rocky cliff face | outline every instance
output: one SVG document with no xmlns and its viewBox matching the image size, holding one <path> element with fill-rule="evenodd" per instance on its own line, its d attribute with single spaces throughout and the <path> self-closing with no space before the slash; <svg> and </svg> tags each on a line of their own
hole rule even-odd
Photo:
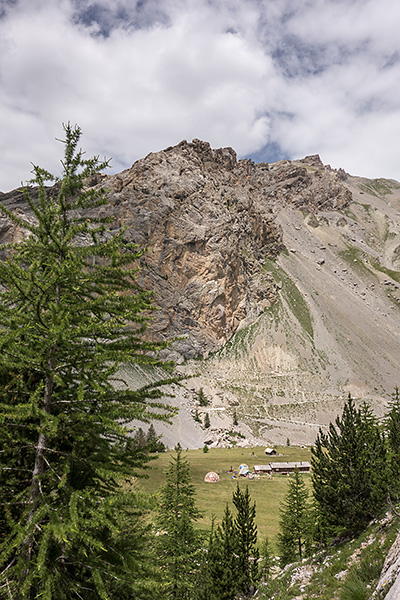
<svg viewBox="0 0 400 600">
<path fill-rule="evenodd" d="M 186 336 L 183 340 L 173 343 L 174 358 L 178 360 L 203 355 L 222 346 L 240 326 L 255 320 L 263 310 L 276 300 L 276 287 L 272 278 L 261 270 L 266 256 L 274 259 L 283 247 L 281 230 L 268 210 L 262 210 L 257 201 L 262 185 L 260 181 L 254 187 L 254 166 L 246 161 L 237 161 L 233 149 L 212 150 L 207 143 L 195 140 L 191 143 L 183 142 L 177 146 L 149 156 L 135 163 L 132 168 L 101 183 L 111 187 L 109 198 L 119 225 L 129 224 L 131 238 L 141 246 L 148 246 L 140 283 L 156 292 L 156 301 L 161 308 L 149 329 L 155 337 L 171 339 L 177 336 Z"/>
<path fill-rule="evenodd" d="M 181 407 L 178 425 L 164 428 L 165 441 L 171 445 L 183 440 L 187 447 L 228 443 L 226 432 L 255 441 L 311 443 L 319 427 L 334 419 L 349 391 L 357 399 L 371 402 L 377 414 L 382 414 L 389 395 L 400 382 L 400 185 L 395 181 L 361 179 L 323 165 L 318 156 L 269 164 L 237 159 L 232 148 L 212 149 L 209 144 L 195 139 L 147 156 L 119 175 L 100 175 L 87 182 L 88 186 L 103 186 L 107 191 L 116 229 L 128 226 L 127 236 L 142 247 L 147 246 L 140 277 L 142 285 L 155 291 L 155 299 L 160 308 L 149 329 L 149 335 L 159 340 L 179 338 L 168 352 L 189 375 L 198 374 L 176 392 L 175 402 Z M 19 191 L 1 195 L 1 201 L 23 214 L 27 209 Z M 0 219 L 0 241 L 10 240 L 22 235 L 4 219 Z M 195 410 L 211 414 L 211 428 L 206 431 L 192 418 Z M 196 394 L 202 386 L 211 404 L 205 409 L 199 407 Z M 234 410 L 240 426 L 233 426 Z"/>
<path fill-rule="evenodd" d="M 265 259 L 275 259 L 284 248 L 281 229 L 274 216 L 277 208 L 289 204 L 311 212 L 318 212 L 322 207 L 343 208 L 348 204 L 352 194 L 341 184 L 342 175 L 324 168 L 319 157 L 309 157 L 295 165 L 286 160 L 272 167 L 266 164 L 255 164 L 247 159 L 238 161 L 234 149 L 228 148 L 213 150 L 207 142 L 193 140 L 147 156 L 122 173 L 102 180 L 101 184 L 110 189 L 109 197 L 118 226 L 129 225 L 131 239 L 140 245 L 148 247 L 141 279 L 144 286 L 155 291 L 160 308 L 150 328 L 150 333 L 157 339 L 185 338 L 173 344 L 172 357 L 177 360 L 203 356 L 222 347 L 237 330 L 253 322 L 276 301 L 277 285 L 273 278 L 265 269 Z"/>
</svg>

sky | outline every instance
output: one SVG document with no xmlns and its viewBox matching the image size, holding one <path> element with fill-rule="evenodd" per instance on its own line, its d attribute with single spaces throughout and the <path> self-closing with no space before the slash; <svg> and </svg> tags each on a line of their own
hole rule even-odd
<svg viewBox="0 0 400 600">
<path fill-rule="evenodd" d="M 62 123 L 79 124 L 83 132 L 81 144 L 88 156 L 97 155 L 111 159 L 110 173 L 119 172 L 147 154 L 195 137 L 209 142 L 213 148 L 232 146 L 240 158 L 251 158 L 257 162 L 272 162 L 319 153 L 323 162 L 358 176 L 400 178 L 400 2 L 394 0 L 220 0 L 0 0 L 0 190 L 6 192 L 29 180 L 33 163 L 59 176 L 63 148 L 58 140 L 63 136 Z"/>
</svg>

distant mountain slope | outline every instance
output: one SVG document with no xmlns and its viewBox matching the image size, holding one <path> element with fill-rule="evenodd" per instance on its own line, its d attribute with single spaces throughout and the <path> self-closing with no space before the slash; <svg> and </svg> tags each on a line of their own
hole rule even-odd
<svg viewBox="0 0 400 600">
<path fill-rule="evenodd" d="M 180 439 L 188 446 L 198 446 L 205 441 L 221 444 L 259 439 L 272 442 L 310 443 L 318 429 L 336 416 L 347 394 L 370 401 L 380 415 L 391 392 L 400 381 L 400 185 L 394 181 L 357 178 L 323 165 L 318 156 L 272 164 L 237 161 L 235 152 L 229 148 L 214 150 L 205 142 L 194 140 L 151 154 L 118 175 L 102 175 L 88 182 L 88 186 L 104 185 L 110 201 L 115 229 L 128 225 L 128 237 L 149 250 L 144 257 L 140 283 L 155 291 L 159 308 L 148 334 L 157 339 L 177 338 L 168 354 L 181 364 L 180 370 L 198 375 L 176 391 L 176 402 L 182 406 L 178 426 L 165 429 L 166 441 L 171 445 Z M 23 214 L 27 210 L 19 191 L 1 195 L 0 200 Z M 0 220 L 0 240 L 14 239 L 20 235 L 5 218 Z M 206 431 L 192 418 L 196 407 L 201 413 L 210 412 L 211 428 Z M 196 391 L 202 386 L 211 404 L 203 409 L 198 406 Z M 240 425 L 232 426 L 235 411 Z"/>
</svg>

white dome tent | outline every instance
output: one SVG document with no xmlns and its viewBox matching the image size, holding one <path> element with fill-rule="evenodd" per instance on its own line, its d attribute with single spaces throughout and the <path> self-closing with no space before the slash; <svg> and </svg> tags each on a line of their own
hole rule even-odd
<svg viewBox="0 0 400 600">
<path fill-rule="evenodd" d="M 219 475 L 215 472 L 211 471 L 206 474 L 204 480 L 206 482 L 214 483 L 219 481 Z"/>
</svg>

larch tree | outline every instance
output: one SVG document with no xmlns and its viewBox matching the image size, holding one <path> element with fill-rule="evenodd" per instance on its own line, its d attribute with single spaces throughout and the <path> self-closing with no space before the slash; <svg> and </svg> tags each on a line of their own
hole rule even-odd
<svg viewBox="0 0 400 600">
<path fill-rule="evenodd" d="M 273 553 L 270 542 L 268 537 L 266 537 L 263 542 L 261 546 L 260 555 L 261 560 L 260 563 L 260 574 L 263 581 L 268 583 L 270 579 L 273 565 Z"/>
<path fill-rule="evenodd" d="M 78 147 L 81 130 L 68 124 L 64 126 L 64 154 L 61 179 L 56 181 L 46 170 L 34 165 L 32 186 L 22 190 L 28 210 L 26 218 L 0 204 L 0 211 L 22 234 L 19 241 L 1 246 L 0 277 L 0 453 L 1 458 L 0 481 L 3 515 L 0 519 L 0 597 L 21 600 L 39 598 L 46 600 L 146 597 L 142 560 L 136 560 L 141 550 L 122 536 L 115 510 L 118 505 L 119 475 L 129 477 L 141 463 L 134 451 L 127 451 L 126 424 L 135 419 L 159 418 L 164 406 L 160 401 L 164 381 L 135 391 L 116 389 L 121 364 L 157 365 L 157 345 L 147 341 L 144 334 L 153 306 L 150 293 L 140 289 L 136 281 L 141 250 L 125 240 L 125 230 L 112 231 L 109 217 L 99 217 L 99 209 L 107 203 L 104 191 L 88 183 L 89 179 L 108 166 L 108 162 L 86 157 Z"/>
</svg>

